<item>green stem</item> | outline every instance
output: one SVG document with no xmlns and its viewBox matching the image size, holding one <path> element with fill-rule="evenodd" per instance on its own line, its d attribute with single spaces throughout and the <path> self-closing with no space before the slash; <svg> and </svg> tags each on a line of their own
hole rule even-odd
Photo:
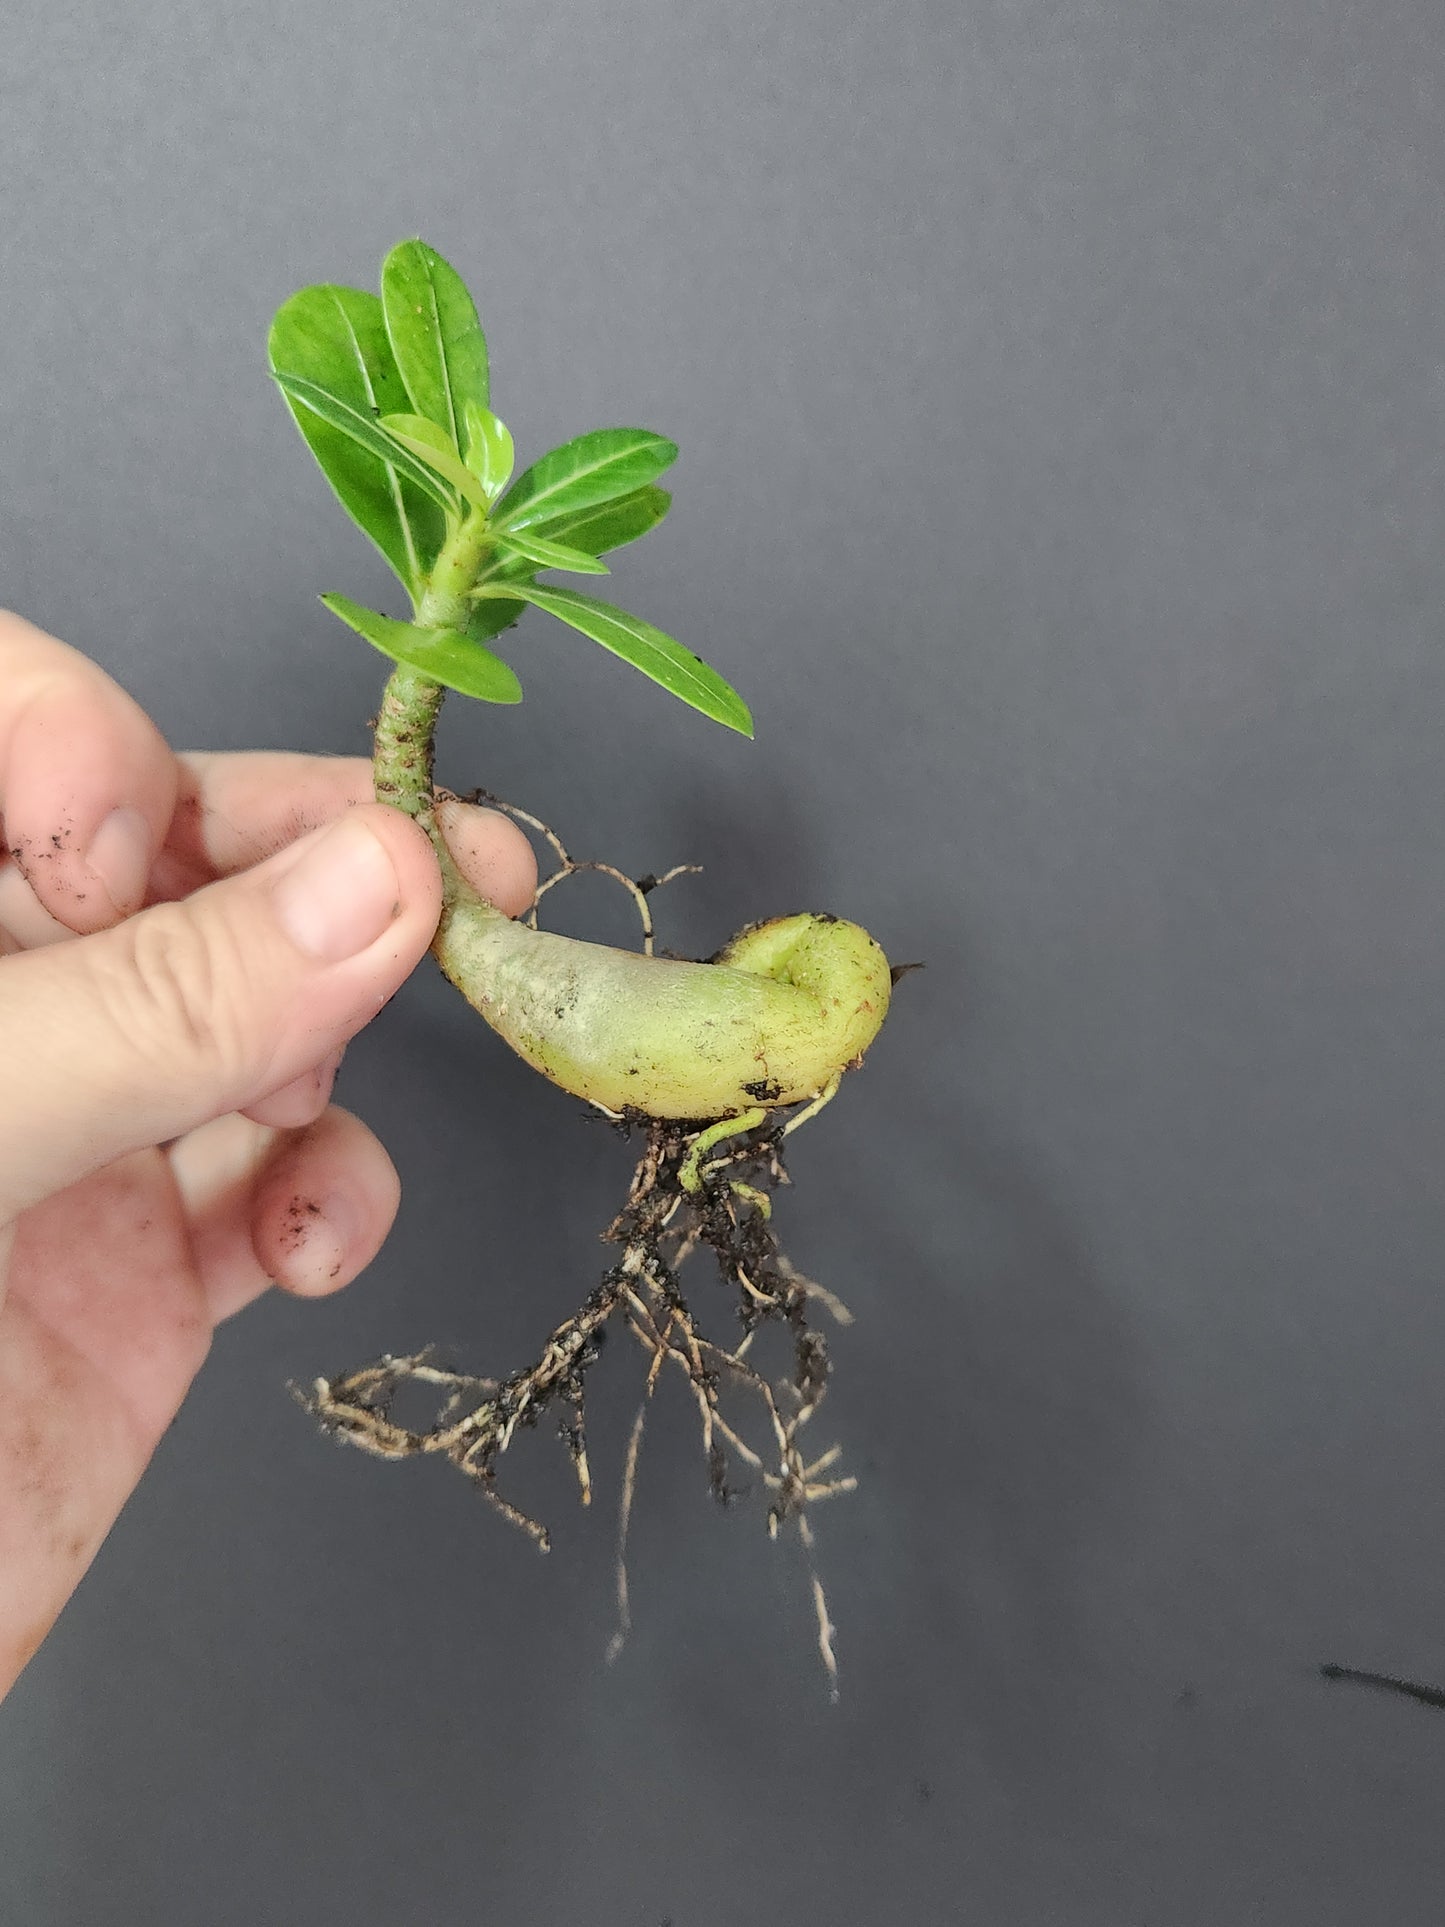
<svg viewBox="0 0 1445 1927">
<path fill-rule="evenodd" d="M 446 906 L 450 908 L 463 894 L 471 896 L 433 819 L 434 734 L 445 692 L 443 686 L 402 664 L 388 678 L 375 727 L 373 766 L 376 800 L 396 806 L 419 822 L 431 839 L 442 868 Z M 468 615 L 467 591 L 473 586 L 491 539 L 484 511 L 471 512 L 443 548 L 416 608 L 416 622 L 423 627 L 463 627 Z"/>
<path fill-rule="evenodd" d="M 394 806 L 421 822 L 434 837 L 431 819 L 434 732 L 444 693 L 442 686 L 409 667 L 398 666 L 387 681 L 375 727 L 373 767 L 376 799 Z"/>
<path fill-rule="evenodd" d="M 468 615 L 467 593 L 474 586 L 491 539 L 485 511 L 474 508 L 444 546 L 434 566 L 426 588 L 417 606 L 416 621 L 423 627 L 463 627 Z"/>
</svg>

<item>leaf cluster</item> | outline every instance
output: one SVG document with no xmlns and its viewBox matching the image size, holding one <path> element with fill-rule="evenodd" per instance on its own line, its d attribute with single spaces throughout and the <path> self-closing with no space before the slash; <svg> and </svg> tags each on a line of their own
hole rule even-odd
<svg viewBox="0 0 1445 1927">
<path fill-rule="evenodd" d="M 615 605 L 571 587 L 537 581 L 547 571 L 599 577 L 610 572 L 600 557 L 642 537 L 663 520 L 672 498 L 657 482 L 679 452 L 666 437 L 639 428 L 606 428 L 584 434 L 545 454 L 515 477 L 513 435 L 491 409 L 488 350 L 472 297 L 457 272 L 429 245 L 416 238 L 394 248 L 383 263 L 379 295 L 329 283 L 302 289 L 281 306 L 269 332 L 269 364 L 298 428 L 343 507 L 384 556 L 413 600 L 414 621 L 398 621 L 334 593 L 321 598 L 330 610 L 384 654 L 444 686 L 483 700 L 516 703 L 523 692 L 513 669 L 488 646 L 533 605 L 592 639 L 713 720 L 751 736 L 748 707 L 722 677 L 669 635 Z"/>
</svg>

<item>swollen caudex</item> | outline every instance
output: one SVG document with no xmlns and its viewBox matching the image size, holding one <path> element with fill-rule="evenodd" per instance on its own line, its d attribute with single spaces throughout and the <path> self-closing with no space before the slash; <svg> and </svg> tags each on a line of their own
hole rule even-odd
<svg viewBox="0 0 1445 1927">
<path fill-rule="evenodd" d="M 888 961 L 877 942 L 858 925 L 809 913 L 777 919 L 744 930 L 709 964 L 662 959 L 542 932 L 515 922 L 463 888 L 445 910 L 434 948 L 444 972 L 488 1022 L 528 1063 L 563 1089 L 611 1111 L 698 1122 L 739 1116 L 759 1106 L 785 1106 L 815 1096 L 863 1054 L 887 1015 L 891 986 Z"/>
</svg>

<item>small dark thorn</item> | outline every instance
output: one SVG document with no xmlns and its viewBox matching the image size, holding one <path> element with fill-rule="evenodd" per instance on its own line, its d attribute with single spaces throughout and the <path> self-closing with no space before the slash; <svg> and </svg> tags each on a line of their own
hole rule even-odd
<svg viewBox="0 0 1445 1927">
<path fill-rule="evenodd" d="M 922 962 L 911 962 L 909 963 L 897 964 L 890 967 L 890 975 L 891 983 L 896 986 L 903 978 L 912 973 L 926 968 L 926 964 Z"/>
</svg>

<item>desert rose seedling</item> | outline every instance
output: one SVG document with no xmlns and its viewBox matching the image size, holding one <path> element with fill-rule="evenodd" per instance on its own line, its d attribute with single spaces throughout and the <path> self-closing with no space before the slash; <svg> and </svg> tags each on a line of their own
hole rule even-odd
<svg viewBox="0 0 1445 1927">
<path fill-rule="evenodd" d="M 508 917 L 478 896 L 459 874 L 434 820 L 433 734 L 446 690 L 492 704 L 517 704 L 521 683 L 493 646 L 531 606 L 591 638 L 714 722 L 752 737 L 749 709 L 723 678 L 673 638 L 609 602 L 549 578 L 607 576 L 602 556 L 642 537 L 663 519 L 671 498 L 657 483 L 678 452 L 663 435 L 628 427 L 581 434 L 514 476 L 513 436 L 491 408 L 487 346 L 471 296 L 455 271 L 421 240 L 406 240 L 385 258 L 379 295 L 330 284 L 301 289 L 276 314 L 269 341 L 271 371 L 303 436 L 342 505 L 387 559 L 411 601 L 406 621 L 328 593 L 325 606 L 392 662 L 373 739 L 376 795 L 414 817 L 433 840 L 444 879 L 444 907 L 432 949 L 445 975 L 509 1046 L 545 1077 L 640 1136 L 643 1146 L 625 1205 L 607 1234 L 622 1254 L 530 1366 L 498 1382 L 448 1370 L 423 1351 L 315 1382 L 305 1399 L 328 1432 L 387 1458 L 431 1453 L 449 1459 L 545 1548 L 548 1535 L 499 1496 L 495 1467 L 517 1430 L 555 1412 L 588 1498 L 584 1386 L 605 1325 L 624 1324 L 648 1354 L 647 1395 L 668 1363 L 681 1370 L 697 1403 L 712 1490 L 727 1498 L 731 1453 L 770 1491 L 770 1530 L 793 1518 L 810 1546 L 806 1506 L 852 1482 L 827 1478 L 835 1453 L 809 1464 L 799 1439 L 828 1382 L 827 1344 L 808 1318 L 814 1304 L 841 1309 L 782 1257 L 770 1221 L 787 1136 L 826 1104 L 874 1039 L 888 1009 L 893 974 L 881 948 L 860 926 L 823 914 L 790 915 L 750 926 L 707 963 L 656 957 L 646 895 L 659 879 L 625 880 L 640 909 L 644 943 L 637 953 L 578 941 Z M 685 1259 L 707 1246 L 736 1291 L 743 1338 L 729 1349 L 705 1337 L 678 1281 Z M 756 1329 L 776 1320 L 792 1341 L 789 1377 L 774 1386 L 746 1356 Z M 769 1444 L 755 1450 L 723 1414 L 723 1393 L 733 1386 L 760 1400 Z M 426 1430 L 408 1430 L 390 1416 L 396 1392 L 407 1382 L 435 1389 L 436 1415 Z M 623 1478 L 623 1532 L 635 1481 L 640 1414 Z M 821 1644 L 831 1670 L 828 1618 L 814 1579 Z M 553 883 L 580 867 L 545 830 L 561 862 Z M 625 1568 L 618 1566 L 625 1627 Z"/>
</svg>

